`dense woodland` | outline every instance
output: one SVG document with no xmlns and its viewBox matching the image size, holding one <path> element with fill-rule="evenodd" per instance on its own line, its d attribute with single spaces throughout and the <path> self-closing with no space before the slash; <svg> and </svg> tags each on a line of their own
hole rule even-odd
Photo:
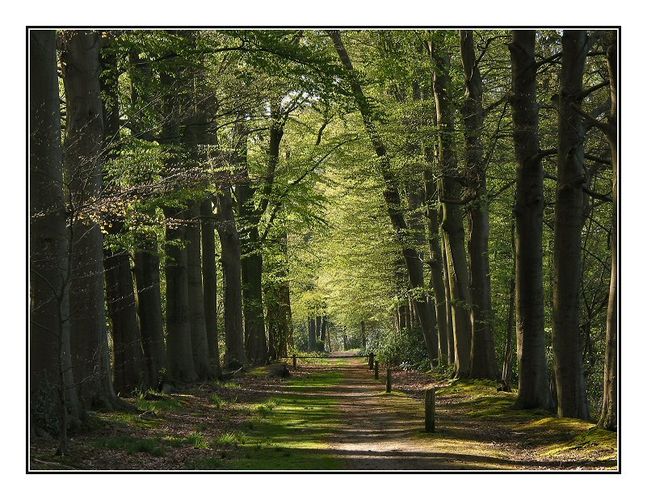
<svg viewBox="0 0 647 500">
<path fill-rule="evenodd" d="M 491 379 L 516 396 L 516 407 L 547 409 L 559 416 L 596 421 L 602 429 L 617 429 L 617 36 L 615 31 L 557 30 L 189 30 L 59 31 L 33 29 L 29 32 L 30 208 L 30 418 L 32 435 L 58 435 L 60 453 L 65 453 L 68 430 L 81 428 L 89 410 L 126 408 L 125 396 L 218 378 L 306 351 L 322 353 L 354 349 L 374 353 L 382 363 L 464 379 Z"/>
</svg>

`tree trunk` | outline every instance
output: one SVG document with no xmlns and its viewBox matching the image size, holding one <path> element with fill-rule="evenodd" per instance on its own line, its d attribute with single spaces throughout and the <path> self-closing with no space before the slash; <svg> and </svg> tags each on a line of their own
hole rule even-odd
<svg viewBox="0 0 647 500">
<path fill-rule="evenodd" d="M 189 305 L 191 330 L 191 342 L 194 364 L 194 368 L 199 379 L 205 380 L 210 378 L 214 375 L 209 358 L 209 351 L 205 316 L 201 260 L 200 207 L 198 201 L 189 201 L 188 211 L 190 218 L 186 227 L 187 249 L 187 270 Z"/>
<path fill-rule="evenodd" d="M 114 359 L 114 386 L 116 391 L 126 394 L 147 387 L 146 375 L 132 274 L 128 250 L 118 243 L 104 247 L 105 289 L 112 335 Z M 102 39 L 103 44 L 101 52 L 101 74 L 100 78 L 104 131 L 104 147 L 108 159 L 115 158 L 117 150 L 120 146 L 119 137 L 120 128 L 119 119 L 120 114 L 118 88 L 118 63 L 116 55 L 110 48 L 113 39 L 109 36 Z M 124 229 L 124 215 L 118 209 L 110 214 L 111 219 L 107 221 L 107 232 L 114 237 L 118 237 Z"/>
<path fill-rule="evenodd" d="M 177 382 L 191 382 L 198 379 L 194 364 L 192 343 L 188 280 L 188 261 L 187 250 L 184 246 L 186 240 L 185 215 L 177 209 L 166 207 L 164 211 L 166 219 L 166 263 L 165 267 L 166 281 L 166 322 L 168 369 L 170 380 Z"/>
<path fill-rule="evenodd" d="M 215 376 L 219 377 L 221 373 L 218 337 L 217 298 L 217 271 L 215 258 L 215 227 L 212 200 L 207 199 L 202 202 L 200 209 L 202 220 L 201 234 L 202 254 L 202 274 L 204 305 L 205 323 L 208 343 L 207 347 L 210 364 L 214 372 Z"/>
<path fill-rule="evenodd" d="M 332 40 L 341 62 L 344 67 L 348 72 L 349 83 L 357 106 L 362 116 L 365 128 L 380 163 L 380 171 L 385 183 L 384 196 L 389 216 L 393 227 L 399 240 L 406 264 L 411 288 L 425 290 L 424 270 L 416 249 L 406 243 L 405 238 L 408 229 L 404 216 L 396 178 L 393 174 L 388 154 L 373 120 L 373 113 L 360 85 L 348 54 L 342 41 L 340 31 L 332 30 L 328 32 Z M 420 319 L 428 355 L 432 365 L 436 365 L 438 358 L 438 346 L 434 310 L 428 306 L 426 295 L 423 291 L 416 299 L 415 304 Z"/>
<path fill-rule="evenodd" d="M 161 306 L 160 275 L 160 264 L 157 241 L 154 236 L 146 235 L 138 244 L 134 259 L 135 265 L 135 275 L 137 287 L 138 311 L 147 378 L 151 387 L 160 387 L 167 365 L 163 326 L 163 318 Z"/>
<path fill-rule="evenodd" d="M 466 377 L 470 374 L 471 334 L 472 329 L 470 317 L 471 299 L 469 287 L 469 273 L 465 248 L 461 204 L 461 186 L 458 180 L 460 176 L 454 149 L 453 135 L 455 131 L 453 117 L 454 111 L 450 94 L 449 55 L 445 46 L 445 33 L 436 31 L 430 50 L 434 66 L 433 85 L 439 134 L 441 176 L 439 180 L 439 193 L 442 210 L 442 228 L 446 249 L 454 340 L 454 361 L 457 377 Z"/>
<path fill-rule="evenodd" d="M 545 347 L 544 314 L 542 226 L 543 216 L 543 171 L 539 147 L 538 124 L 538 112 L 536 97 L 535 30 L 514 30 L 512 34 L 512 41 L 510 45 L 512 72 L 512 92 L 511 101 L 515 152 L 517 161 L 515 213 L 516 297 L 517 353 L 518 357 L 519 389 L 516 405 L 521 408 L 549 408 L 549 397 Z"/>
<path fill-rule="evenodd" d="M 59 417 L 59 432 L 64 446 L 66 443 L 67 413 L 77 418 L 79 414 L 78 401 L 71 371 L 69 309 L 69 250 L 63 189 L 59 96 L 56 59 L 56 32 L 52 30 L 30 30 L 29 51 L 30 169 L 30 323 L 29 327 L 30 397 L 30 428 L 42 427 Z"/>
<path fill-rule="evenodd" d="M 467 173 L 472 199 L 469 206 L 470 231 L 468 241 L 470 264 L 471 318 L 472 328 L 471 361 L 470 378 L 496 379 L 497 372 L 492 324 L 491 295 L 489 260 L 489 220 L 486 175 L 481 137 L 485 115 L 482 104 L 482 81 L 474 49 L 472 30 L 460 31 L 461 45 L 461 56 L 465 79 L 465 99 L 462 111 L 464 127 Z"/>
<path fill-rule="evenodd" d="M 252 186 L 247 164 L 247 132 L 242 124 L 237 124 L 236 129 L 238 142 L 237 155 L 242 181 L 237 187 L 238 211 L 240 226 L 242 277 L 242 286 L 246 351 L 248 361 L 254 365 L 264 365 L 268 360 L 268 351 L 265 330 L 262 287 L 263 259 L 258 226 L 263 209 L 257 209 L 254 205 L 254 196 L 255 190 Z M 270 178 L 278 161 L 278 150 L 281 133 L 277 140 L 272 126 L 270 133 L 270 149 L 268 158 Z M 271 181 L 265 178 L 265 184 Z M 263 199 L 262 206 L 266 206 Z"/>
<path fill-rule="evenodd" d="M 102 236 L 98 223 L 90 216 L 97 208 L 102 182 L 102 167 L 103 123 L 99 76 L 99 33 L 87 31 L 66 31 L 61 34 L 62 42 L 61 61 L 66 100 L 66 119 L 64 167 L 69 189 L 72 218 L 71 227 L 71 261 L 70 318 L 72 362 L 74 378 L 78 382 L 81 405 L 86 409 L 98 406 L 109 408 L 120 405 L 113 388 L 105 316 L 105 302 Z"/>
<path fill-rule="evenodd" d="M 610 84 L 610 97 L 611 105 L 606 134 L 611 150 L 611 157 L 613 173 L 613 206 L 611 238 L 611 271 L 606 326 L 606 338 L 602 410 L 597 425 L 602 428 L 615 431 L 617 427 L 617 212 L 617 195 L 618 173 L 617 144 L 617 41 L 614 33 L 614 40 L 607 52 L 607 60 Z"/>
<path fill-rule="evenodd" d="M 115 390 L 122 394 L 128 394 L 138 389 L 147 388 L 146 372 L 144 368 L 143 353 L 136 307 L 136 303 L 129 256 L 126 250 L 116 250 L 106 249 L 104 253 L 104 259 L 106 286 L 106 296 L 111 327 L 114 353 L 114 384 Z"/>
<path fill-rule="evenodd" d="M 555 210 L 553 309 L 553 348 L 555 356 L 555 373 L 557 393 L 557 410 L 559 416 L 588 419 L 589 414 L 582 362 L 579 325 L 579 297 L 581 273 L 581 256 L 584 197 L 583 187 L 585 182 L 584 166 L 584 129 L 581 116 L 574 108 L 580 106 L 582 99 L 582 82 L 588 47 L 588 37 L 585 30 L 565 30 L 562 37 L 562 49 L 559 102 L 559 139 L 557 172 L 558 176 Z"/>
<path fill-rule="evenodd" d="M 221 244 L 221 259 L 223 278 L 224 310 L 225 344 L 224 362 L 227 367 L 232 368 L 247 364 L 244 342 L 242 307 L 241 274 L 241 253 L 239 236 L 234 215 L 230 186 L 223 185 L 217 199 L 218 206 L 216 227 L 218 231 Z"/>
<path fill-rule="evenodd" d="M 436 206 L 437 194 L 436 184 L 433 178 L 433 172 L 432 168 L 426 168 L 424 173 L 425 181 L 425 194 L 427 225 L 427 232 L 430 260 L 431 285 L 434 293 L 435 301 L 435 309 L 438 331 L 440 359 L 441 363 L 447 363 L 449 359 L 449 347 L 447 315 L 447 307 L 443 276 L 443 254 L 439 245 L 440 231 Z M 429 148 L 425 148 L 427 164 L 431 165 L 434 157 Z"/>
<path fill-rule="evenodd" d="M 363 349 L 366 349 L 367 345 L 366 326 L 365 321 L 361 321 L 360 323 L 361 341 Z"/>
<path fill-rule="evenodd" d="M 314 318 L 310 317 L 308 320 L 308 351 L 313 352 L 316 347 L 316 326 Z"/>
<path fill-rule="evenodd" d="M 443 268 L 443 280 L 445 299 L 445 315 L 447 326 L 448 358 L 448 364 L 452 366 L 455 362 L 455 354 L 453 329 L 453 323 L 449 277 L 447 250 L 444 240 L 441 240 L 441 245 Z"/>
</svg>

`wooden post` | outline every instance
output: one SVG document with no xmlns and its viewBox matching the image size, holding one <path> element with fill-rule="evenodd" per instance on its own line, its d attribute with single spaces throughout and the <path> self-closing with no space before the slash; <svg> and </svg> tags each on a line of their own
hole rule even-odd
<svg viewBox="0 0 647 500">
<path fill-rule="evenodd" d="M 435 388 L 425 389 L 425 432 L 435 432 Z"/>
<path fill-rule="evenodd" d="M 392 387 L 391 372 L 391 368 L 389 367 L 387 367 L 386 374 L 386 393 L 391 393 Z"/>
<path fill-rule="evenodd" d="M 292 365 L 296 370 L 297 364 L 297 359 L 295 354 L 293 354 L 292 357 Z"/>
<path fill-rule="evenodd" d="M 374 353 L 370 352 L 372 353 L 369 353 L 368 360 L 369 370 L 373 369 L 374 361 Z"/>
<path fill-rule="evenodd" d="M 374 363 L 374 377 L 377 381 L 379 378 L 379 365 L 377 360 L 375 360 Z"/>
</svg>

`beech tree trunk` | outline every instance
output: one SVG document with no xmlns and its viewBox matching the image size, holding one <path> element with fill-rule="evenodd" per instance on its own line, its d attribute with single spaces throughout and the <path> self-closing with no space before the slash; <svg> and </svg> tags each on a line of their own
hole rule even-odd
<svg viewBox="0 0 647 500">
<path fill-rule="evenodd" d="M 433 177 L 433 171 L 430 167 L 435 159 L 430 147 L 425 149 L 425 153 L 428 167 L 424 171 L 425 185 L 425 195 L 427 226 L 427 235 L 429 248 L 431 279 L 431 284 L 435 299 L 434 304 L 438 330 L 440 359 L 441 363 L 447 363 L 449 359 L 450 343 L 448 337 L 447 307 L 443 275 L 443 254 L 439 243 L 440 233 L 437 208 L 436 209 L 437 195 L 436 184 Z"/>
<path fill-rule="evenodd" d="M 163 318 L 161 306 L 160 275 L 160 264 L 157 241 L 154 237 L 147 235 L 138 242 L 138 248 L 135 252 L 135 274 L 137 289 L 137 297 L 138 311 L 147 377 L 150 387 L 159 387 L 163 381 L 162 378 L 167 366 L 163 326 Z"/>
<path fill-rule="evenodd" d="M 223 278 L 224 312 L 225 342 L 225 349 L 224 362 L 227 367 L 234 368 L 247 364 L 244 341 L 242 306 L 241 273 L 241 253 L 239 236 L 234 215 L 233 204 L 229 185 L 223 185 L 217 197 L 217 221 L 216 225 L 221 244 L 221 259 Z"/>
<path fill-rule="evenodd" d="M 217 273 L 215 251 L 215 227 L 212 200 L 206 199 L 202 203 L 200 208 L 202 220 L 201 234 L 202 254 L 202 275 L 204 306 L 205 324 L 207 336 L 207 347 L 210 364 L 214 371 L 214 375 L 218 377 L 221 375 L 218 332 L 217 303 Z"/>
<path fill-rule="evenodd" d="M 246 352 L 248 361 L 253 365 L 261 365 L 266 363 L 268 359 L 268 352 L 265 329 L 262 286 L 263 260 L 258 226 L 262 212 L 254 206 L 254 196 L 256 189 L 252 187 L 252 182 L 249 176 L 247 161 L 247 134 L 242 125 L 237 125 L 238 139 L 238 148 L 237 155 L 240 165 L 240 171 L 243 181 L 237 186 L 238 210 L 240 227 L 242 278 L 242 286 Z M 277 140 L 274 133 L 275 127 L 270 129 L 270 148 L 267 162 L 271 164 L 278 161 L 278 150 L 281 133 Z M 270 166 L 268 171 L 273 171 L 274 167 Z M 271 182 L 265 178 L 266 183 Z"/>
<path fill-rule="evenodd" d="M 211 378 L 214 374 L 210 363 L 204 304 L 202 273 L 200 222 L 200 207 L 197 201 L 189 201 L 188 212 L 190 216 L 186 229 L 187 247 L 187 271 L 191 335 L 191 342 L 194 364 L 194 368 L 199 379 L 205 380 Z"/>
<path fill-rule="evenodd" d="M 444 240 L 441 240 L 441 248 L 443 259 L 443 280 L 445 299 L 445 314 L 447 326 L 448 358 L 448 364 L 452 365 L 455 363 L 454 332 L 452 312 L 449 276 L 447 249 Z"/>
<path fill-rule="evenodd" d="M 553 348 L 555 356 L 555 372 L 557 395 L 557 410 L 559 416 L 588 419 L 589 414 L 582 362 L 579 325 L 579 299 L 582 258 L 582 228 L 584 220 L 584 192 L 585 176 L 583 164 L 584 158 L 584 129 L 581 115 L 573 108 L 580 106 L 582 99 L 582 81 L 588 48 L 588 36 L 585 30 L 565 30 L 562 37 L 562 48 L 558 124 L 559 141 L 557 170 L 558 176 L 555 210 L 553 309 Z"/>
<path fill-rule="evenodd" d="M 316 337 L 317 339 L 316 330 L 316 324 L 314 318 L 310 317 L 308 320 L 308 351 L 314 351 L 316 347 Z"/>
<path fill-rule="evenodd" d="M 117 393 L 128 394 L 137 389 L 145 389 L 148 385 L 144 361 L 133 280 L 128 249 L 114 244 L 104 247 L 105 289 L 112 336 L 114 363 L 114 386 Z M 114 158 L 119 144 L 119 128 L 118 63 L 115 53 L 109 48 L 113 41 L 108 37 L 104 37 L 101 53 L 101 74 L 100 78 L 104 129 L 104 147 L 108 159 Z M 124 215 L 117 210 L 107 222 L 107 232 L 113 236 L 118 236 L 123 231 Z"/>
<path fill-rule="evenodd" d="M 472 333 L 470 378 L 496 379 L 497 372 L 492 324 L 491 295 L 489 257 L 489 205 L 481 136 L 485 117 L 482 102 L 483 98 L 482 81 L 474 49 L 472 30 L 464 30 L 460 32 L 461 46 L 461 56 L 465 79 L 465 99 L 462 111 L 465 140 L 467 173 L 472 199 L 469 204 L 468 210 L 470 225 L 468 244 L 470 260 L 471 316 Z"/>
<path fill-rule="evenodd" d="M 543 194 L 543 171 L 540 154 L 538 130 L 538 112 L 536 96 L 535 30 L 514 30 L 512 34 L 512 42 L 509 46 L 512 66 L 512 91 L 511 102 L 513 125 L 513 137 L 517 162 L 515 213 L 516 299 L 515 298 L 519 387 L 516 405 L 521 408 L 546 408 L 550 407 L 545 348 L 544 315 L 542 226 L 544 201 Z"/>
<path fill-rule="evenodd" d="M 598 421 L 598 426 L 602 428 L 615 431 L 617 427 L 617 237 L 617 196 L 618 174 L 617 143 L 617 42 L 615 33 L 613 42 L 607 51 L 607 61 L 610 85 L 610 98 L 611 104 L 609 118 L 605 132 L 611 149 L 611 158 L 613 173 L 613 208 L 611 238 L 611 271 L 606 323 L 605 356 L 602 411 Z"/>
<path fill-rule="evenodd" d="M 423 264 L 418 257 L 416 249 L 406 243 L 405 236 L 408 230 L 404 217 L 401 200 L 396 179 L 392 171 L 390 160 L 383 142 L 373 120 L 373 113 L 355 73 L 351 60 L 342 41 L 340 31 L 330 29 L 329 33 L 341 62 L 347 72 L 348 80 L 357 106 L 363 119 L 364 125 L 380 163 L 380 171 L 385 183 L 384 196 L 389 216 L 393 227 L 400 242 L 408 273 L 410 288 L 422 291 L 416 298 L 415 302 L 416 310 L 419 316 L 428 355 L 432 365 L 437 364 L 438 356 L 438 345 L 436 327 L 435 312 L 433 308 L 429 307 L 426 296 Z"/>
<path fill-rule="evenodd" d="M 42 428 L 59 417 L 59 432 L 64 446 L 67 440 L 67 414 L 79 418 L 79 407 L 71 368 L 69 309 L 69 250 L 63 189 L 60 111 L 56 56 L 56 32 L 52 30 L 30 30 L 29 60 L 30 82 L 29 90 L 30 148 L 29 168 L 30 182 L 30 299 L 29 352 L 30 374 L 30 429 Z"/>
<path fill-rule="evenodd" d="M 439 133 L 441 176 L 439 180 L 439 194 L 442 211 L 442 221 L 441 226 L 446 249 L 454 340 L 454 361 L 457 377 L 468 377 L 470 372 L 471 344 L 472 328 L 470 316 L 471 300 L 469 285 L 469 273 L 465 249 L 461 202 L 461 186 L 458 180 L 460 176 L 454 149 L 454 111 L 450 95 L 449 62 L 449 55 L 445 46 L 445 32 L 436 32 L 430 50 L 434 66 L 433 85 L 436 106 L 437 122 Z"/>
<path fill-rule="evenodd" d="M 99 33 L 90 31 L 66 31 L 61 34 L 61 61 L 66 102 L 66 119 L 64 168 L 69 190 L 72 219 L 71 226 L 71 261 L 70 316 L 72 363 L 74 379 L 79 386 L 80 404 L 86 409 L 97 407 L 111 408 L 120 404 L 114 393 L 106 327 L 103 254 L 103 238 L 98 224 L 91 215 L 98 206 L 102 183 L 102 165 L 103 125 L 102 106 L 100 94 Z"/>
<path fill-rule="evenodd" d="M 177 382 L 191 382 L 198 379 L 198 375 L 195 369 L 193 354 L 188 282 L 188 257 L 185 245 L 186 237 L 185 220 L 186 216 L 180 210 L 168 207 L 163 210 L 166 218 L 166 262 L 165 266 L 166 284 L 166 322 L 168 370 L 170 380 Z"/>
</svg>

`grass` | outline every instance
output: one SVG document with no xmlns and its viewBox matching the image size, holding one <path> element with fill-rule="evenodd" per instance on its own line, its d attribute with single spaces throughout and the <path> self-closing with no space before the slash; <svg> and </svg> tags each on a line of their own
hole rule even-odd
<svg viewBox="0 0 647 500">
<path fill-rule="evenodd" d="M 213 456 L 197 459 L 188 463 L 187 467 L 193 469 L 290 470 L 298 469 L 313 470 L 340 469 L 343 465 L 327 446 L 327 441 L 340 418 L 335 407 L 335 398 L 316 394 L 322 389 L 338 384 L 342 378 L 341 374 L 333 372 L 318 372 L 301 377 L 290 379 L 286 385 L 287 394 L 271 398 L 255 406 L 254 413 L 258 416 L 247 422 L 248 431 L 244 434 L 240 432 L 228 432 L 220 435 L 211 443 L 214 450 Z"/>
<path fill-rule="evenodd" d="M 152 438 L 134 438 L 130 436 L 114 436 L 100 439 L 95 442 L 96 447 L 114 450 L 126 450 L 129 454 L 142 453 L 146 453 L 155 456 L 164 456 L 164 450 L 161 444 L 160 440 Z"/>
</svg>

